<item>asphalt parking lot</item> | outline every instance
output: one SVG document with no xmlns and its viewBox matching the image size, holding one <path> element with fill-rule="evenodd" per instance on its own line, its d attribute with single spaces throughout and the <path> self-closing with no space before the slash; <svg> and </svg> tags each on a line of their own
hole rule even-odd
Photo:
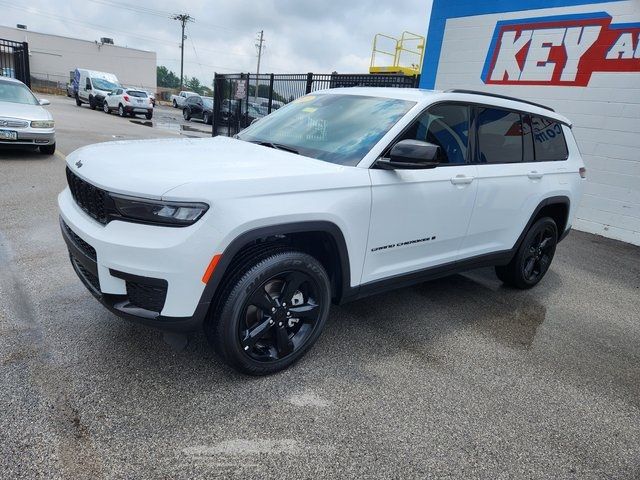
<svg viewBox="0 0 640 480">
<path fill-rule="evenodd" d="M 474 271 L 333 308 L 325 332 L 310 353 L 292 369 L 268 378 L 247 378 L 221 365 L 200 335 L 181 353 L 164 344 L 160 333 L 119 320 L 99 305 L 82 285 L 71 268 L 58 226 L 56 196 L 65 187 L 64 156 L 82 145 L 103 141 L 156 137 L 206 136 L 211 128 L 192 122 L 182 127 L 179 110 L 159 107 L 151 125 L 77 107 L 71 99 L 59 97 L 51 99 L 58 132 L 58 155 L 49 157 L 27 152 L 0 152 L 0 478 L 82 479 L 237 478 L 407 478 L 640 479 L 640 248 L 575 231 L 559 246 L 552 268 L 538 288 L 522 292 L 503 287 L 489 270 Z"/>
</svg>

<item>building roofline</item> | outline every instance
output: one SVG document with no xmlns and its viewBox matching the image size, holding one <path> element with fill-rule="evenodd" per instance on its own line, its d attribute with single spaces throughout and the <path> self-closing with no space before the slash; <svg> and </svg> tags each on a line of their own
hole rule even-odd
<svg viewBox="0 0 640 480">
<path fill-rule="evenodd" d="M 27 33 L 25 34 L 31 33 L 49 36 L 88 43 L 92 44 L 96 44 L 96 41 L 89 40 L 50 33 L 40 32 L 33 30 L 18 29 L 18 28 L 0 24 L 0 27 L 10 29 L 18 32 Z M 130 47 L 126 46 L 107 44 L 102 44 L 98 42 L 99 45 L 118 48 L 129 50 L 133 50 L 146 53 L 158 53 L 151 50 L 144 50 Z"/>
</svg>

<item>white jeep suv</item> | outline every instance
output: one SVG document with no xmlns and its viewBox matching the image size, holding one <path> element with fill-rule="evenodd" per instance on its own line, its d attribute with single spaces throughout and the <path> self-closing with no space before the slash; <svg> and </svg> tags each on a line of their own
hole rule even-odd
<svg viewBox="0 0 640 480">
<path fill-rule="evenodd" d="M 557 243 L 568 234 L 583 188 L 584 166 L 568 120 L 549 108 L 516 99 L 467 91 L 434 91 L 382 88 L 350 88 L 325 91 L 302 97 L 247 128 L 235 138 L 179 139 L 110 142 L 83 147 L 67 157 L 68 187 L 59 196 L 62 229 L 74 269 L 90 292 L 116 315 L 166 330 L 168 338 L 203 328 L 219 355 L 234 369 L 257 375 L 279 371 L 299 359 L 317 339 L 326 321 L 331 302 L 345 302 L 386 290 L 482 266 L 494 266 L 500 280 L 517 288 L 530 288 L 540 281 L 550 266 Z"/>
</svg>

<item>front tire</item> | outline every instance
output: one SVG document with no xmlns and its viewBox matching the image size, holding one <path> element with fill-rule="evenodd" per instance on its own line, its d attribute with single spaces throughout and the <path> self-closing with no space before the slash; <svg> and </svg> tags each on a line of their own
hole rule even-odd
<svg viewBox="0 0 640 480">
<path fill-rule="evenodd" d="M 78 94 L 76 94 L 75 97 L 75 101 L 77 106 L 79 107 L 83 104 L 82 103 L 79 98 Z"/>
<path fill-rule="evenodd" d="M 110 114 L 110 110 L 108 105 L 106 101 L 106 99 L 103 103 L 103 109 L 104 113 L 109 114 Z"/>
<path fill-rule="evenodd" d="M 274 250 L 233 269 L 232 277 L 222 285 L 220 300 L 205 327 L 208 339 L 220 357 L 233 369 L 249 375 L 268 375 L 284 369 L 296 362 L 308 351 L 318 338 L 326 322 L 331 300 L 329 278 L 321 263 L 310 255 L 284 247 L 279 250 Z"/>
<path fill-rule="evenodd" d="M 89 107 L 93 110 L 95 110 L 97 107 L 97 105 L 94 97 L 92 96 L 90 96 L 89 99 Z"/>
<path fill-rule="evenodd" d="M 151 120 L 153 116 L 153 113 L 147 113 L 146 112 L 145 117 L 147 120 Z"/>
<path fill-rule="evenodd" d="M 549 217 L 543 217 L 533 224 L 525 236 L 514 257 L 508 265 L 495 267 L 496 274 L 503 283 L 521 289 L 528 289 L 540 282 L 548 270 L 554 257 L 558 238 L 558 230 L 555 221 Z"/>
<path fill-rule="evenodd" d="M 189 121 L 191 118 L 191 116 L 188 110 L 188 109 L 185 108 L 183 111 L 183 117 L 185 121 Z"/>
<path fill-rule="evenodd" d="M 210 125 L 210 118 L 208 113 L 204 113 L 203 116 L 203 123 L 208 125 L 209 123 Z"/>
<path fill-rule="evenodd" d="M 178 105 L 175 99 L 173 101 L 173 106 L 174 108 L 178 108 Z"/>
<path fill-rule="evenodd" d="M 126 114 L 124 108 L 122 104 L 119 104 L 118 109 L 118 115 L 121 117 L 125 117 Z"/>
</svg>

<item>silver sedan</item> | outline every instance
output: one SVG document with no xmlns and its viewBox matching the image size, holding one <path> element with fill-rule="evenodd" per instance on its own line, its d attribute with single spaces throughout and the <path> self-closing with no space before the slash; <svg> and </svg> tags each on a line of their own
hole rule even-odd
<svg viewBox="0 0 640 480">
<path fill-rule="evenodd" d="M 27 86 L 20 81 L 10 78 L 0 77 L 0 146 L 27 147 L 38 147 L 41 153 L 51 155 L 55 152 L 55 127 L 52 115 L 41 106 L 50 104 L 48 100 L 38 100 Z"/>
</svg>

